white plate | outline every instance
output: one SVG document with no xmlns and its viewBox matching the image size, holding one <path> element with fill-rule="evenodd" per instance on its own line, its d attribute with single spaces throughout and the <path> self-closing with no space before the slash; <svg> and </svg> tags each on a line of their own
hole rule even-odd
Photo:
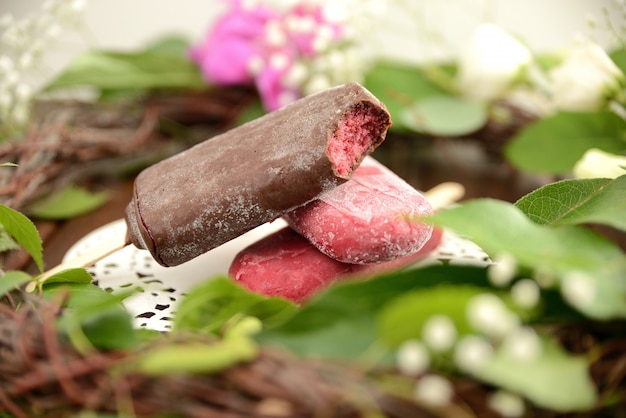
<svg viewBox="0 0 626 418">
<path fill-rule="evenodd" d="M 177 304 L 194 285 L 219 275 L 226 276 L 231 263 L 238 252 L 254 242 L 284 227 L 286 223 L 280 219 L 261 226 L 241 236 L 182 265 L 166 268 L 155 262 L 148 251 L 129 245 L 99 261 L 87 269 L 94 278 L 94 283 L 103 289 L 113 292 L 138 288 L 143 290 L 124 300 L 125 306 L 134 318 L 134 325 L 160 331 L 170 330 Z M 490 263 L 489 257 L 475 244 L 446 231 L 441 244 L 438 249 L 420 263 L 436 263 L 475 264 L 484 265 Z M 63 261 L 67 261 L 86 252 L 115 235 L 124 234 L 126 229 L 124 220 L 120 219 L 97 229 L 91 232 L 74 244 L 65 255 Z"/>
</svg>

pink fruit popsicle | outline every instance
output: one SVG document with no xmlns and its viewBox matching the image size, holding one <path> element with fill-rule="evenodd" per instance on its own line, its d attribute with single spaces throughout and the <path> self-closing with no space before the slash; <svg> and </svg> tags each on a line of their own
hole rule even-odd
<svg viewBox="0 0 626 418">
<path fill-rule="evenodd" d="M 299 234 L 287 226 L 278 231 L 250 245 L 237 254 L 229 269 L 229 276 L 246 289 L 267 296 L 279 296 L 295 302 L 301 302 L 316 291 L 334 281 L 342 275 L 349 273 L 353 265 L 342 263 L 332 259 L 320 252 Z"/>
<path fill-rule="evenodd" d="M 317 199 L 282 216 L 293 229 L 297 231 L 323 253 L 336 260 L 346 263 L 360 264 L 381 263 L 408 256 L 418 251 L 429 239 L 433 229 L 431 225 L 420 222 L 419 217 L 432 214 L 432 207 L 423 195 L 390 170 L 371 157 L 366 157 L 355 171 L 351 180 L 322 195 Z"/>
<path fill-rule="evenodd" d="M 407 266 L 426 256 L 441 243 L 442 233 L 440 229 L 435 229 L 425 244 L 415 253 L 392 261 L 375 264 L 351 264 L 339 262 L 323 254 L 303 237 L 289 227 L 286 227 L 252 244 L 237 254 L 229 269 L 229 276 L 247 290 L 267 296 L 279 296 L 299 304 L 304 302 L 321 290 L 336 282 L 350 278 L 363 278 Z"/>
<path fill-rule="evenodd" d="M 126 210 L 127 242 L 148 250 L 157 262 L 165 266 L 176 266 L 204 253 L 250 230 L 316 198 L 348 180 L 366 155 L 373 151 L 384 139 L 391 120 L 385 106 L 358 83 L 348 83 L 304 98 L 269 114 L 210 139 L 188 150 L 145 169 L 135 180 L 133 198 Z"/>
</svg>

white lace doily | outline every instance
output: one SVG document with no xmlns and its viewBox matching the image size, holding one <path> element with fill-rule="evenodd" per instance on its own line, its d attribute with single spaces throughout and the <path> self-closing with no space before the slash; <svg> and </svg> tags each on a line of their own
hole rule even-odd
<svg viewBox="0 0 626 418">
<path fill-rule="evenodd" d="M 94 283 L 104 290 L 111 292 L 133 289 L 141 290 L 124 300 L 124 305 L 133 317 L 135 326 L 161 331 L 169 331 L 178 303 L 193 286 L 203 281 L 219 275 L 226 275 L 232 261 L 237 253 L 255 241 L 287 225 L 284 221 L 278 220 L 259 227 L 223 245 L 179 266 L 166 268 L 155 262 L 148 251 L 137 249 L 134 245 L 129 245 L 99 261 L 87 269 L 94 278 Z M 478 264 L 483 265 L 491 263 L 489 257 L 474 243 L 446 231 L 438 249 L 420 263 Z M 120 219 L 97 229 L 91 232 L 74 244 L 65 255 L 63 261 L 67 261 L 86 252 L 117 234 L 125 234 L 126 228 L 124 220 Z"/>
</svg>

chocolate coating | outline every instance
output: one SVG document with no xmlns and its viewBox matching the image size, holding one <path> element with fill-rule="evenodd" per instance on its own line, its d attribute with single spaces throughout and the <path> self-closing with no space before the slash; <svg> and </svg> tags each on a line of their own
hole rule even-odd
<svg viewBox="0 0 626 418">
<path fill-rule="evenodd" d="M 348 83 L 304 98 L 269 114 L 210 139 L 142 171 L 135 180 L 133 197 L 126 210 L 127 242 L 148 250 L 157 262 L 165 266 L 178 265 L 206 252 L 317 197 L 349 179 L 353 171 L 367 154 L 371 153 L 384 139 L 391 120 L 385 106 L 358 83 Z M 345 142 L 345 155 L 336 157 L 337 141 Z M 359 114 L 359 126 L 355 129 L 353 116 Z"/>
</svg>

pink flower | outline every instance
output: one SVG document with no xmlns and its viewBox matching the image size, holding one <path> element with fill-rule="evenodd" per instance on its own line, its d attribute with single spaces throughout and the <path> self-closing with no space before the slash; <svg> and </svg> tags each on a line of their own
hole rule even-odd
<svg viewBox="0 0 626 418">
<path fill-rule="evenodd" d="M 267 21 L 277 16 L 275 12 L 260 5 L 251 10 L 245 10 L 238 0 L 234 0 L 230 11 L 219 19 L 209 32 L 203 42 L 191 49 L 191 59 L 200 67 L 205 78 L 212 83 L 225 85 L 248 84 L 253 83 L 253 77 L 249 70 L 250 60 L 256 53 L 258 40 L 263 33 Z"/>
<path fill-rule="evenodd" d="M 326 21 L 322 7 L 304 0 L 288 10 L 279 12 L 257 4 L 252 7 L 244 7 L 241 0 L 230 0 L 231 10 L 219 18 L 204 40 L 191 50 L 191 59 L 199 65 L 205 78 L 210 82 L 222 85 L 255 84 L 266 110 L 272 111 L 302 96 L 302 87 L 287 76 L 298 62 L 310 62 L 342 37 L 342 30 L 340 26 Z"/>
<path fill-rule="evenodd" d="M 256 87 L 262 99 L 264 107 L 269 111 L 277 109 L 299 98 L 302 95 L 298 89 L 288 87 L 283 84 L 284 72 L 268 66 L 256 77 Z"/>
<path fill-rule="evenodd" d="M 318 53 L 320 48 L 328 45 L 332 42 L 336 41 L 341 38 L 341 29 L 340 25 L 328 23 L 325 19 L 322 6 L 304 2 L 295 5 L 289 12 L 285 18 L 286 25 L 290 33 L 290 38 L 292 43 L 300 52 L 304 56 L 309 58 L 314 56 Z"/>
</svg>

